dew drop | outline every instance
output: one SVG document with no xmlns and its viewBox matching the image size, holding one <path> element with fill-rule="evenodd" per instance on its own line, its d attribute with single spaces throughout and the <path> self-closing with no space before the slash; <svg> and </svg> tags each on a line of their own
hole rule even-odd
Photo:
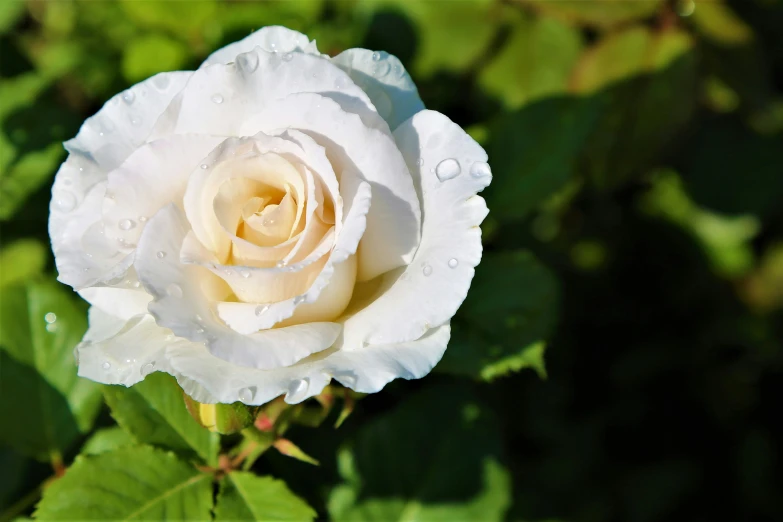
<svg viewBox="0 0 783 522">
<path fill-rule="evenodd" d="M 54 323 L 57 319 L 56 313 L 50 312 L 46 314 L 45 313 L 44 319 L 46 323 L 50 324 Z"/>
<path fill-rule="evenodd" d="M 205 163 L 204 163 L 200 165 L 200 168 L 203 170 L 205 170 L 209 168 L 209 166 Z"/>
<path fill-rule="evenodd" d="M 269 308 L 269 305 L 260 305 L 255 308 L 255 315 L 259 317 L 265 313 Z"/>
<path fill-rule="evenodd" d="M 215 94 L 211 97 L 211 101 L 216 104 L 220 104 L 223 103 L 224 99 L 222 95 L 218 94 Z"/>
<path fill-rule="evenodd" d="M 134 126 L 136 126 L 140 125 L 141 122 L 139 118 L 135 117 L 132 116 L 130 119 L 130 123 Z"/>
<path fill-rule="evenodd" d="M 382 77 L 388 74 L 390 70 L 390 65 L 388 61 L 384 61 L 382 62 L 378 62 L 374 70 L 374 75 L 377 77 Z"/>
<path fill-rule="evenodd" d="M 424 162 L 423 158 L 419 158 L 416 163 L 417 163 L 418 166 L 423 166 Z"/>
<path fill-rule="evenodd" d="M 455 268 L 458 266 L 459 262 L 456 258 L 453 258 L 448 261 L 448 266 L 453 269 L 454 268 Z"/>
<path fill-rule="evenodd" d="M 295 297 L 294 296 L 293 303 L 295 305 L 301 304 L 305 300 L 305 296 L 300 295 Z"/>
<path fill-rule="evenodd" d="M 380 53 L 378 52 L 373 52 L 372 55 L 372 60 L 376 62 L 380 61 L 381 57 Z"/>
<path fill-rule="evenodd" d="M 470 175 L 475 178 L 490 177 L 492 176 L 491 170 L 489 166 L 486 162 L 481 161 L 477 161 L 472 164 L 470 168 Z"/>
<path fill-rule="evenodd" d="M 239 271 L 242 277 L 246 279 L 250 277 L 251 275 L 250 271 L 245 269 L 243 269 Z"/>
<path fill-rule="evenodd" d="M 250 53 L 245 53 L 238 56 L 237 61 L 239 67 L 248 73 L 253 73 L 257 69 L 259 64 L 259 60 L 258 55 L 254 52 L 248 52 Z"/>
<path fill-rule="evenodd" d="M 52 333 L 58 330 L 58 328 L 57 324 L 47 324 L 45 328 L 47 331 L 48 332 Z"/>
<path fill-rule="evenodd" d="M 298 379 L 293 381 L 289 384 L 287 397 L 286 398 L 287 400 L 295 402 L 299 402 L 304 399 L 309 387 L 309 383 L 308 379 Z"/>
<path fill-rule="evenodd" d="M 118 222 L 118 226 L 121 230 L 126 231 L 127 231 L 135 227 L 136 223 L 133 221 L 129 219 L 123 219 Z"/>
<path fill-rule="evenodd" d="M 427 277 L 431 275 L 433 271 L 433 268 L 428 264 L 424 264 L 422 267 L 422 272 L 425 277 Z"/>
<path fill-rule="evenodd" d="M 152 81 L 153 85 L 158 89 L 162 91 L 166 90 L 170 83 L 170 75 L 163 73 L 165 74 L 159 74 L 154 77 Z"/>
<path fill-rule="evenodd" d="M 129 90 L 124 92 L 121 96 L 122 100 L 127 104 L 129 105 L 133 103 L 135 99 L 135 94 L 131 91 Z"/>
<path fill-rule="evenodd" d="M 281 261 L 276 262 L 275 266 L 278 268 L 280 268 L 284 266 L 285 264 L 285 262 L 281 260 Z"/>
<path fill-rule="evenodd" d="M 166 257 L 166 255 L 167 255 L 165 251 L 159 251 L 155 254 L 158 259 L 162 259 Z"/>
<path fill-rule="evenodd" d="M 54 198 L 55 205 L 60 211 L 65 212 L 70 212 L 75 208 L 76 204 L 76 196 L 72 193 L 68 191 L 58 191 Z"/>
<path fill-rule="evenodd" d="M 141 366 L 140 371 L 141 377 L 145 377 L 151 373 L 152 373 L 155 367 L 155 363 L 154 362 L 150 362 Z"/>
<path fill-rule="evenodd" d="M 171 283 L 173 284 L 168 285 L 166 289 L 167 294 L 170 296 L 177 298 L 181 298 L 183 294 L 182 291 L 181 287 L 177 284 L 175 283 Z"/>
<path fill-rule="evenodd" d="M 283 56 L 283 60 L 287 62 L 290 62 L 293 58 L 293 57 L 292 53 L 287 53 Z"/>
<path fill-rule="evenodd" d="M 103 371 L 104 370 L 108 371 L 111 367 L 111 363 L 110 363 L 107 361 L 102 364 Z"/>
<path fill-rule="evenodd" d="M 139 221 L 143 223 L 147 222 L 148 218 L 145 216 L 139 216 Z"/>
<path fill-rule="evenodd" d="M 446 181 L 454 178 L 460 174 L 461 169 L 459 164 L 454 158 L 449 158 L 442 161 L 436 166 L 435 171 L 436 175 L 440 181 Z"/>
<path fill-rule="evenodd" d="M 243 388 L 239 390 L 238 395 L 239 400 L 244 403 L 249 403 L 253 398 L 253 391 L 249 388 Z"/>
</svg>

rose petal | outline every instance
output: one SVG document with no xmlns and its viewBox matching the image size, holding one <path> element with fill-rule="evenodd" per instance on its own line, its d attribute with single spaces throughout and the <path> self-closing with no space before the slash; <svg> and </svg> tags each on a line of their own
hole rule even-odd
<svg viewBox="0 0 783 522">
<path fill-rule="evenodd" d="M 274 53 L 300 52 L 319 55 L 315 41 L 310 41 L 306 35 L 281 26 L 268 26 L 255 31 L 240 41 L 232 43 L 214 52 L 202 63 L 201 68 L 218 63 L 226 64 L 237 60 L 238 55 L 245 53 L 259 47 L 267 52 Z"/>
<path fill-rule="evenodd" d="M 411 341 L 424 334 L 429 328 L 448 322 L 463 301 L 482 253 L 480 224 L 488 212 L 483 199 L 475 194 L 489 184 L 491 177 L 484 150 L 457 125 L 440 113 L 425 110 L 416 114 L 395 131 L 395 137 L 421 192 L 424 218 L 421 243 L 412 262 L 404 271 L 387 275 L 376 298 L 360 304 L 351 303 L 350 308 L 359 310 L 344 321 L 343 347 L 354 348 L 369 345 Z"/>
<path fill-rule="evenodd" d="M 292 94 L 268 106 L 248 119 L 243 126 L 243 133 L 279 128 L 295 128 L 307 134 L 328 151 L 336 172 L 341 172 L 340 184 L 346 183 L 348 177 L 358 175 L 372 185 L 373 205 L 367 217 L 367 230 L 360 246 L 358 276 L 360 280 L 366 280 L 408 263 L 419 244 L 420 212 L 419 203 L 408 168 L 393 139 L 388 134 L 366 126 L 355 114 L 347 113 L 334 100 L 312 93 Z"/>
<path fill-rule="evenodd" d="M 347 50 L 332 58 L 332 62 L 347 72 L 353 81 L 366 92 L 378 112 L 386 121 L 391 129 L 395 129 L 404 121 L 425 108 L 420 98 L 416 86 L 398 58 L 385 52 L 375 52 L 365 49 L 355 48 Z"/>
<path fill-rule="evenodd" d="M 181 212 L 175 205 L 171 204 L 160 211 L 150 220 L 139 242 L 136 255 L 135 266 L 144 288 L 154 297 L 148 308 L 159 325 L 170 329 L 178 336 L 197 342 L 204 342 L 211 353 L 220 358 L 238 365 L 267 369 L 288 366 L 312 354 L 330 347 L 340 332 L 340 327 L 334 323 L 315 323 L 259 332 L 251 335 L 242 335 L 229 328 L 214 315 L 204 289 L 216 277 L 200 266 L 180 264 L 178 255 L 169 255 L 178 251 L 189 229 L 188 224 Z M 158 252 L 170 253 L 159 257 Z"/>
<path fill-rule="evenodd" d="M 185 346 L 173 344 L 166 353 L 173 373 L 187 394 L 199 402 L 210 403 L 229 403 L 240 400 L 248 404 L 263 404 L 285 393 L 285 401 L 292 404 L 301 402 L 320 393 L 333 378 L 346 386 L 363 393 L 375 393 L 395 378 L 416 379 L 428 374 L 444 353 L 450 334 L 449 324 L 445 324 L 428 332 L 416 341 L 391 345 L 375 346 L 370 349 L 328 351 L 316 354 L 292 366 L 271 371 L 257 370 L 235 366 L 213 356 L 200 345 Z"/>
</svg>

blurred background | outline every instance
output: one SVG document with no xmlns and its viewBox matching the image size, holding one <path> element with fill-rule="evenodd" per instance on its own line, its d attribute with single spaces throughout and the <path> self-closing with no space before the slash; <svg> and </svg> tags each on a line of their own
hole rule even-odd
<svg viewBox="0 0 783 522">
<path fill-rule="evenodd" d="M 210 52 L 265 25 L 282 24 L 317 39 L 319 50 L 333 55 L 353 46 L 384 50 L 399 57 L 412 74 L 426 107 L 448 114 L 488 150 L 495 181 L 484 193 L 491 211 L 483 226 L 485 252 L 468 299 L 457 316 L 449 351 L 431 376 L 416 382 L 393 382 L 382 392 L 362 399 L 342 428 L 294 428 L 290 438 L 322 463 L 318 468 L 274 454 L 264 455 L 255 468 L 283 479 L 325 518 L 553 521 L 783 520 L 783 428 L 779 400 L 783 399 L 783 7 L 781 0 L 569 0 L 147 1 L 0 1 L 0 232 L 0 521 L 28 514 L 53 466 L 69 464 L 93 430 L 112 423 L 97 385 L 76 380 L 70 353 L 86 327 L 85 304 L 57 282 L 46 235 L 52 177 L 65 156 L 62 145 L 111 95 L 159 71 L 196 68 Z M 59 410 L 35 386 L 45 386 L 79 421 L 67 432 L 51 426 Z M 22 324 L 35 359 L 20 355 L 8 331 Z"/>
</svg>

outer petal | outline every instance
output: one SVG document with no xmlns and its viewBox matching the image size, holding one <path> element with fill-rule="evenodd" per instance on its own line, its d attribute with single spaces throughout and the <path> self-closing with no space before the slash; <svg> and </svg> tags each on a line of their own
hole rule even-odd
<svg viewBox="0 0 783 522">
<path fill-rule="evenodd" d="M 153 299 L 148 308 L 158 324 L 172 330 L 176 335 L 198 342 L 204 342 L 215 356 L 238 365 L 268 369 L 290 365 L 312 354 L 330 347 L 340 333 L 340 326 L 334 323 L 315 323 L 259 332 L 251 335 L 242 335 L 229 328 L 215 316 L 205 294 L 205 286 L 211 284 L 210 278 L 216 278 L 202 267 L 180 263 L 177 254 L 188 231 L 187 223 L 180 210 L 172 204 L 164 208 L 150 220 L 139 242 L 135 264 L 140 280 Z"/>
<path fill-rule="evenodd" d="M 375 52 L 365 49 L 356 48 L 347 50 L 333 58 L 331 61 L 347 72 L 353 81 L 366 92 L 378 112 L 386 121 L 391 129 L 395 129 L 404 121 L 425 108 L 418 94 L 416 86 L 398 58 L 385 52 Z"/>
<path fill-rule="evenodd" d="M 172 344 L 166 352 L 171 371 L 185 391 L 197 401 L 206 403 L 243 401 L 249 404 L 263 404 L 285 393 L 285 402 L 295 404 L 320 393 L 333 378 L 346 386 L 363 393 L 375 393 L 395 378 L 416 379 L 425 376 L 442 357 L 450 336 L 450 329 L 447 323 L 428 332 L 416 341 L 406 343 L 385 345 L 352 351 L 336 351 L 322 352 L 289 367 L 268 371 L 238 367 L 210 355 L 206 349 L 197 345 L 185 346 Z"/>
<path fill-rule="evenodd" d="M 267 52 L 274 53 L 301 52 L 309 54 L 319 54 L 314 40 L 310 41 L 306 35 L 281 26 L 268 26 L 255 31 L 244 39 L 230 44 L 214 52 L 202 63 L 201 67 L 219 63 L 226 64 L 237 60 L 238 55 L 249 52 L 257 46 Z"/>
<path fill-rule="evenodd" d="M 421 243 L 411 264 L 401 273 L 388 274 L 381 283 L 382 289 L 374 300 L 362 306 L 352 303 L 349 308 L 359 310 L 345 320 L 343 346 L 351 350 L 367 344 L 407 342 L 418 338 L 432 327 L 448 322 L 465 298 L 482 252 L 480 224 L 488 212 L 483 199 L 475 194 L 489 184 L 491 177 L 484 150 L 457 125 L 441 114 L 433 111 L 422 111 L 395 130 L 395 137 L 421 192 L 424 218 Z"/>
<path fill-rule="evenodd" d="M 134 86 L 109 100 L 95 115 L 87 119 L 75 138 L 65 143 L 70 155 L 60 168 L 55 178 L 50 206 L 49 233 L 59 273 L 59 280 L 76 288 L 84 287 L 112 276 L 106 274 L 122 259 L 109 255 L 89 256 L 82 244 L 84 236 L 100 218 L 107 173 L 118 166 L 137 148 L 144 142 L 158 118 L 191 76 L 189 71 L 159 74 Z"/>
<path fill-rule="evenodd" d="M 278 128 L 294 128 L 306 133 L 328 151 L 336 171 L 342 172 L 341 183 L 346 183 L 348 177 L 358 175 L 370 183 L 372 188 L 373 206 L 367 218 L 367 229 L 360 247 L 358 279 L 366 280 L 408 263 L 419 244 L 420 218 L 419 204 L 408 167 L 395 142 L 389 135 L 375 128 L 367 127 L 356 114 L 345 112 L 334 100 L 312 93 L 300 93 L 271 104 L 245 122 L 242 129 L 243 134 Z"/>
</svg>

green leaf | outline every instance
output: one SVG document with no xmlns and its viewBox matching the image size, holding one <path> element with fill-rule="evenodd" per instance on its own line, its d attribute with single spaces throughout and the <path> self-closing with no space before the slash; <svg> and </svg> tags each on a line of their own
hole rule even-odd
<svg viewBox="0 0 783 522">
<path fill-rule="evenodd" d="M 654 32 L 644 27 L 633 27 L 613 34 L 603 39 L 585 54 L 575 70 L 571 85 L 578 92 L 592 96 L 601 107 L 601 116 L 583 150 L 581 161 L 588 176 L 600 187 L 612 188 L 645 171 L 665 146 L 673 142 L 690 118 L 695 106 L 696 80 L 696 65 L 693 40 L 686 32 L 675 29 Z"/>
<path fill-rule="evenodd" d="M 396 409 L 365 425 L 357 434 L 353 443 L 339 453 L 339 471 L 345 482 L 333 490 L 329 497 L 328 510 L 333 520 L 363 520 L 368 521 L 413 520 L 479 520 L 486 521 L 501 520 L 510 503 L 510 476 L 502 465 L 501 442 L 495 419 L 487 414 L 464 387 L 454 385 L 431 388 L 412 396 Z"/>
<path fill-rule="evenodd" d="M 217 2 L 213 0 L 203 0 L 196 2 L 175 2 L 163 0 L 154 0 L 142 2 L 131 0 L 122 0 L 121 5 L 125 15 L 139 27 L 163 30 L 185 39 L 195 39 L 204 28 L 209 26 L 210 22 L 214 20 L 217 12 Z"/>
<path fill-rule="evenodd" d="M 16 23 L 23 15 L 25 11 L 25 2 L 22 0 L 6 0 L 0 4 L 0 33 L 4 33 L 13 27 Z"/>
<path fill-rule="evenodd" d="M 200 472 L 191 465 L 178 459 L 175 455 L 148 447 L 124 448 L 95 456 L 79 456 L 63 477 L 53 483 L 46 489 L 34 515 L 39 520 L 209 520 L 212 503 L 212 475 Z"/>
<path fill-rule="evenodd" d="M 454 334 L 443 359 L 436 368 L 441 372 L 464 375 L 487 381 L 526 368 L 533 368 L 542 378 L 546 375 L 543 358 L 546 338 L 552 333 L 557 317 L 559 297 L 559 287 L 556 277 L 528 251 L 487 254 L 476 270 L 471 290 L 453 324 Z"/>
<path fill-rule="evenodd" d="M 160 72 L 180 70 L 184 68 L 188 57 L 188 49 L 184 44 L 167 36 L 151 34 L 139 37 L 131 41 L 123 50 L 122 71 L 124 78 L 131 83 L 138 82 Z"/>
<path fill-rule="evenodd" d="M 495 175 L 493 182 L 485 191 L 485 196 L 494 216 L 498 219 L 510 220 L 523 218 L 544 203 L 546 199 L 565 187 L 574 174 L 578 155 L 582 150 L 598 116 L 601 105 L 591 98 L 563 97 L 554 97 L 531 103 L 514 112 L 506 114 L 491 124 L 489 140 L 486 147 Z"/>
<path fill-rule="evenodd" d="M 666 0 L 603 0 L 599 1 L 591 0 L 520 0 L 525 4 L 529 5 L 544 14 L 557 17 L 567 22 L 582 24 L 604 28 L 651 17 L 661 8 Z"/>
<path fill-rule="evenodd" d="M 44 270 L 48 255 L 48 250 L 41 242 L 31 239 L 20 239 L 0 250 L 0 288 L 12 284 L 24 282 L 40 274 Z"/>
<path fill-rule="evenodd" d="M 507 108 L 517 108 L 528 102 L 552 95 L 565 93 L 571 71 L 579 56 L 582 44 L 579 32 L 574 28 L 552 18 L 538 17 L 540 18 L 522 18 L 515 23 L 509 40 L 496 56 L 482 71 L 478 79 L 480 85 L 488 92 L 501 98 Z"/>
<path fill-rule="evenodd" d="M 173 377 L 162 373 L 153 373 L 137 384 L 130 388 L 119 386 L 104 386 L 104 396 L 113 416 L 120 426 L 131 434 L 136 441 L 166 447 L 185 454 L 194 453 L 211 465 L 216 465 L 219 440 L 219 436 L 202 427 L 191 416 L 186 407 L 182 392 Z"/>
<path fill-rule="evenodd" d="M 85 455 L 95 455 L 112 451 L 129 446 L 133 446 L 137 444 L 130 435 L 119 426 L 115 426 L 108 428 L 104 428 L 96 431 L 87 441 L 81 449 L 81 453 Z"/>
<path fill-rule="evenodd" d="M 101 403 L 100 387 L 92 382 L 78 377 L 72 354 L 74 347 L 81 339 L 86 327 L 84 307 L 77 304 L 70 292 L 55 282 L 36 282 L 21 286 L 4 286 L 0 300 L 0 418 L 6 419 L 0 432 L 0 440 L 27 454 L 43 460 L 66 451 L 77 437 L 91 428 Z"/>
<path fill-rule="evenodd" d="M 215 510 L 215 521 L 254 520 L 313 520 L 317 514 L 306 502 L 292 493 L 283 481 L 265 476 L 257 476 L 251 473 L 234 471 L 230 473 L 222 480 Z"/>
</svg>

